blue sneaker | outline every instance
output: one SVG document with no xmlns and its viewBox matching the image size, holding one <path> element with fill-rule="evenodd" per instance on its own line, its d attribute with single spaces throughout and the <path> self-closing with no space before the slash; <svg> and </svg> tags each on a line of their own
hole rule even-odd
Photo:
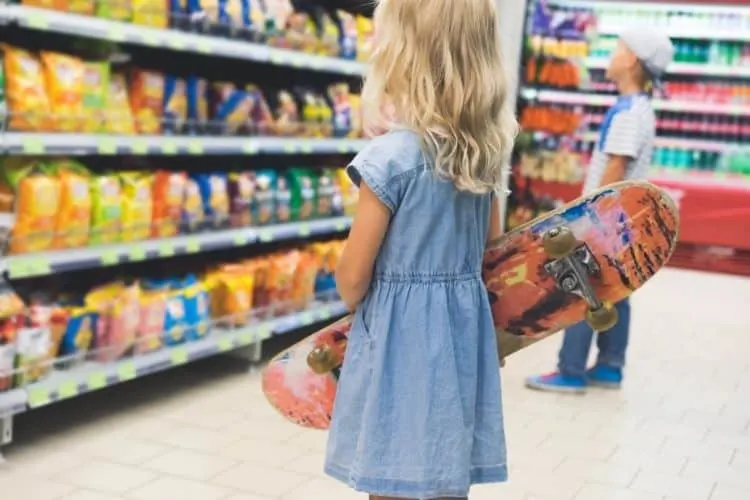
<svg viewBox="0 0 750 500">
<path fill-rule="evenodd" d="M 588 382 L 593 386 L 610 389 L 618 389 L 621 387 L 623 378 L 622 369 L 601 365 L 597 365 L 587 371 Z"/>
<path fill-rule="evenodd" d="M 550 374 L 530 377 L 526 379 L 526 386 L 529 388 L 548 392 L 569 393 L 574 393 L 578 394 L 585 393 L 587 388 L 587 381 L 585 377 L 565 376 L 556 372 Z"/>
</svg>

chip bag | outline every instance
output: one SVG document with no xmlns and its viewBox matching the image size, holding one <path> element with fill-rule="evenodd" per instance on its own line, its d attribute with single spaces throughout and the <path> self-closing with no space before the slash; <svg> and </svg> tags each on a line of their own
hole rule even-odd
<svg viewBox="0 0 750 500">
<path fill-rule="evenodd" d="M 90 244 L 101 244 L 118 242 L 121 232 L 122 209 L 121 198 L 121 186 L 118 177 L 114 175 L 102 175 L 92 178 L 90 185 L 92 205 Z"/>
<path fill-rule="evenodd" d="M 370 58 L 372 53 L 374 41 L 374 29 L 373 20 L 364 16 L 358 15 L 356 16 L 357 34 L 358 32 L 357 44 L 357 60 L 362 61 L 368 61 Z"/>
<path fill-rule="evenodd" d="M 136 132 L 133 116 L 130 106 L 125 76 L 121 74 L 114 74 L 110 77 L 106 111 L 107 111 L 106 131 L 113 134 L 134 135 Z"/>
<path fill-rule="evenodd" d="M 157 238 L 176 236 L 179 232 L 182 206 L 185 188 L 186 174 L 177 172 L 157 171 L 154 177 L 152 187 L 152 237 Z"/>
<path fill-rule="evenodd" d="M 134 114 L 136 129 L 138 133 L 146 135 L 157 135 L 161 133 L 161 127 L 164 93 L 164 78 L 161 73 L 139 69 L 134 69 L 131 75 L 129 96 L 131 109 Z"/>
<path fill-rule="evenodd" d="M 55 229 L 57 214 L 60 207 L 60 183 L 56 177 L 48 173 L 48 169 L 41 165 L 32 163 L 15 166 L 16 171 L 12 174 L 15 180 L 10 187 L 16 192 L 16 221 L 11 234 L 10 253 L 15 254 L 47 250 L 53 247 L 55 239 Z M 11 169 L 9 165 L 4 165 L 5 169 Z M 6 176 L 11 174 L 6 171 Z"/>
<path fill-rule="evenodd" d="M 230 208 L 230 225 L 233 227 L 246 227 L 251 225 L 253 221 L 251 209 L 254 201 L 255 187 L 254 176 L 248 172 L 233 172 L 228 174 L 228 189 Z"/>
<path fill-rule="evenodd" d="M 144 286 L 140 295 L 140 310 L 135 349 L 136 354 L 154 351 L 162 347 L 163 343 L 162 335 L 164 330 L 168 291 L 165 289 L 150 289 Z"/>
<path fill-rule="evenodd" d="M 64 249 L 85 246 L 88 242 L 91 223 L 92 202 L 89 185 L 90 179 L 90 174 L 84 166 L 77 162 L 65 160 L 56 165 L 56 175 L 59 180 L 60 192 L 60 201 L 55 224 L 56 241 L 55 248 Z"/>
<path fill-rule="evenodd" d="M 68 0 L 67 12 L 83 15 L 94 15 L 96 8 L 96 0 Z"/>
<path fill-rule="evenodd" d="M 69 5 L 68 0 L 22 0 L 21 4 L 26 6 L 52 10 L 65 11 L 69 10 Z"/>
<path fill-rule="evenodd" d="M 205 215 L 203 202 L 200 187 L 195 179 L 189 178 L 185 178 L 182 203 L 181 225 L 184 232 L 194 232 L 203 228 L 205 221 Z"/>
<path fill-rule="evenodd" d="M 171 76 L 165 77 L 164 91 L 163 114 L 163 132 L 166 134 L 178 134 L 183 131 L 187 117 L 187 107 L 186 84 L 184 79 Z"/>
<path fill-rule="evenodd" d="M 131 4 L 132 0 L 99 0 L 96 13 L 97 17 L 114 20 L 125 21 L 130 21 L 132 16 Z"/>
<path fill-rule="evenodd" d="M 83 82 L 82 119 L 82 131 L 86 133 L 99 133 L 104 131 L 105 127 L 105 115 L 107 100 L 107 91 L 109 88 L 110 68 L 108 62 L 90 62 L 85 64 Z"/>
<path fill-rule="evenodd" d="M 52 128 L 57 131 L 70 133 L 82 131 L 83 93 L 84 88 L 85 64 L 81 59 L 68 55 L 44 51 L 40 56 L 43 68 L 47 94 L 52 112 Z"/>
<path fill-rule="evenodd" d="M 120 241 L 125 242 L 136 241 L 147 239 L 151 233 L 151 227 L 153 207 L 152 189 L 152 179 L 150 175 L 134 172 L 120 173 L 121 191 L 122 219 Z"/>
<path fill-rule="evenodd" d="M 9 130 L 31 132 L 50 131 L 50 106 L 44 83 L 44 75 L 41 62 L 35 55 L 26 50 L 3 44 L 6 94 L 9 116 Z"/>
<path fill-rule="evenodd" d="M 142 25 L 163 29 L 166 29 L 168 25 L 168 0 L 131 0 L 132 10 L 132 23 Z"/>
<path fill-rule="evenodd" d="M 294 220 L 307 220 L 316 216 L 316 190 L 315 181 L 312 173 L 309 169 L 293 168 L 287 172 L 287 180 L 290 190 L 290 206 L 291 218 Z"/>
<path fill-rule="evenodd" d="M 276 205 L 275 186 L 276 188 L 276 172 L 271 170 L 266 170 L 256 173 L 255 182 L 256 191 L 255 192 L 255 202 L 253 212 L 253 219 L 257 224 L 262 225 L 271 223 L 275 221 Z"/>
<path fill-rule="evenodd" d="M 203 213 L 205 214 L 207 225 L 211 227 L 218 228 L 224 227 L 227 224 L 229 216 L 229 199 L 227 185 L 227 178 L 225 174 L 211 173 L 209 174 L 199 174 L 192 176 L 199 188 L 203 205 Z"/>
</svg>

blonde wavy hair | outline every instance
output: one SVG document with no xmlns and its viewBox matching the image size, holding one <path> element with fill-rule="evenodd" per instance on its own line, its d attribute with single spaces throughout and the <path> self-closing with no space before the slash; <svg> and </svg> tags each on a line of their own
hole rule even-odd
<svg viewBox="0 0 750 500">
<path fill-rule="evenodd" d="M 414 130 L 424 138 L 424 148 L 433 157 L 437 174 L 453 182 L 457 189 L 479 194 L 500 190 L 505 184 L 509 159 L 518 127 L 513 111 L 507 104 L 508 85 L 503 67 L 495 0 L 380 0 L 374 13 L 375 40 L 362 93 L 366 129 L 373 130 L 400 126 Z"/>
</svg>

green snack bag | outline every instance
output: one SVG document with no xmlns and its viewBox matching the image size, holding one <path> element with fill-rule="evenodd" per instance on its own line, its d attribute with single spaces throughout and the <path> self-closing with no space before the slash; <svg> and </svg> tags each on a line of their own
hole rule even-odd
<svg viewBox="0 0 750 500">
<path fill-rule="evenodd" d="M 88 133 L 97 133 L 104 132 L 106 101 L 107 96 L 106 89 L 109 89 L 110 69 L 109 64 L 105 62 L 85 63 L 84 77 L 83 100 L 82 104 L 84 116 L 83 132 Z"/>
<path fill-rule="evenodd" d="M 90 184 L 92 208 L 91 229 L 90 244 L 116 243 L 120 237 L 120 224 L 122 215 L 121 196 L 121 186 L 118 177 L 114 175 L 102 175 L 94 178 Z"/>
<path fill-rule="evenodd" d="M 287 176 L 290 193 L 291 194 L 290 205 L 292 216 L 294 220 L 308 220 L 316 216 L 316 184 L 314 175 L 309 169 L 293 168 L 288 171 Z"/>
</svg>

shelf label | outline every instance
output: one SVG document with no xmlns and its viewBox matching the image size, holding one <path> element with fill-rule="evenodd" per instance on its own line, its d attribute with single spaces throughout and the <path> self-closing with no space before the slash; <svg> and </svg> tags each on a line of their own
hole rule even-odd
<svg viewBox="0 0 750 500">
<path fill-rule="evenodd" d="M 253 339 L 253 336 L 252 331 L 248 330 L 244 330 L 238 334 L 238 341 L 241 346 L 246 346 L 251 344 Z"/>
<path fill-rule="evenodd" d="M 187 349 L 183 348 L 177 348 L 172 351 L 171 356 L 171 361 L 174 366 L 185 365 L 188 361 L 188 354 Z"/>
<path fill-rule="evenodd" d="M 186 253 L 199 253 L 200 251 L 200 241 L 194 238 L 191 238 L 191 239 L 187 241 L 185 249 Z"/>
<path fill-rule="evenodd" d="M 136 247 L 131 248 L 129 255 L 129 261 L 135 262 L 142 261 L 146 259 L 146 251 L 143 247 L 139 246 L 134 246 Z"/>
<path fill-rule="evenodd" d="M 183 50 L 187 47 L 185 43 L 181 38 L 177 37 L 170 37 L 168 40 L 168 46 L 175 50 Z"/>
<path fill-rule="evenodd" d="M 310 325 L 314 323 L 315 321 L 311 313 L 307 312 L 301 314 L 300 319 L 301 324 L 307 326 L 305 325 Z"/>
<path fill-rule="evenodd" d="M 113 155 L 117 153 L 117 145 L 113 139 L 99 139 L 97 147 L 98 153 L 102 155 Z"/>
<path fill-rule="evenodd" d="M 141 34 L 142 40 L 142 42 L 146 45 L 152 46 L 156 46 L 160 45 L 158 36 L 154 33 L 146 32 L 148 33 L 145 33 Z"/>
<path fill-rule="evenodd" d="M 49 262 L 47 260 L 40 258 L 24 258 L 18 261 L 12 260 L 8 265 L 8 271 L 11 278 L 18 279 L 36 276 L 40 276 L 50 274 L 51 270 Z"/>
<path fill-rule="evenodd" d="M 312 144 L 308 143 L 303 143 L 300 149 L 303 154 L 312 154 L 313 150 Z"/>
<path fill-rule="evenodd" d="M 126 35 L 124 27 L 120 26 L 116 23 L 112 23 L 107 31 L 107 38 L 112 41 L 119 42 L 124 42 L 126 39 Z"/>
<path fill-rule="evenodd" d="M 211 43 L 207 40 L 199 39 L 196 44 L 196 48 L 198 52 L 204 54 L 208 54 L 212 53 L 212 48 Z"/>
<path fill-rule="evenodd" d="M 233 344 L 231 339 L 229 338 L 222 338 L 218 340 L 217 345 L 219 351 L 222 352 L 226 352 L 232 349 Z"/>
<path fill-rule="evenodd" d="M 190 140 L 187 147 L 189 154 L 194 155 L 198 155 L 203 154 L 204 150 L 203 143 L 199 140 Z"/>
<path fill-rule="evenodd" d="M 259 234 L 259 241 L 266 243 L 273 241 L 274 237 L 273 233 L 271 230 L 265 229 L 267 230 L 261 230 Z"/>
<path fill-rule="evenodd" d="M 134 362 L 124 362 L 118 366 L 117 372 L 120 381 L 127 381 L 135 379 L 137 375 L 137 371 Z"/>
<path fill-rule="evenodd" d="M 159 255 L 162 257 L 171 257 L 175 255 L 175 250 L 173 246 L 169 243 L 164 243 L 160 245 L 159 250 Z"/>
<path fill-rule="evenodd" d="M 345 154 L 349 153 L 349 149 L 347 145 L 343 143 L 338 146 L 337 151 L 341 154 Z"/>
<path fill-rule="evenodd" d="M 299 230 L 299 235 L 303 237 L 309 237 L 311 233 L 310 228 L 308 224 L 305 223 L 300 225 Z"/>
<path fill-rule="evenodd" d="M 148 145 L 145 141 L 141 140 L 137 140 L 132 143 L 131 150 L 132 154 L 137 155 L 146 155 L 148 152 Z"/>
<path fill-rule="evenodd" d="M 35 388 L 28 391 L 28 398 L 29 406 L 33 408 L 44 406 L 51 403 L 51 396 L 49 390 L 44 388 Z"/>
<path fill-rule="evenodd" d="M 347 229 L 348 225 L 344 222 L 337 222 L 334 227 L 336 231 L 344 231 Z"/>
<path fill-rule="evenodd" d="M 293 154 L 297 152 L 296 146 L 293 144 L 288 144 L 284 145 L 283 151 L 287 154 Z"/>
<path fill-rule="evenodd" d="M 259 150 L 257 143 L 255 141 L 251 141 L 246 143 L 242 146 L 242 152 L 245 154 L 250 155 L 254 155 L 258 154 Z"/>
<path fill-rule="evenodd" d="M 49 22 L 45 14 L 38 13 L 30 13 L 27 17 L 28 26 L 34 29 L 41 30 L 46 30 L 49 26 Z"/>
<path fill-rule="evenodd" d="M 119 263 L 119 255 L 117 251 L 113 250 L 105 252 L 101 255 L 101 262 L 103 266 L 110 266 L 115 265 Z"/>
<path fill-rule="evenodd" d="M 331 318 L 331 313 L 330 308 L 326 306 L 327 307 L 322 307 L 319 311 L 319 316 L 321 320 L 327 320 Z"/>
<path fill-rule="evenodd" d="M 70 381 L 63 382 L 58 389 L 58 393 L 59 399 L 68 399 L 74 397 L 78 394 L 78 385 L 76 381 Z"/>
<path fill-rule="evenodd" d="M 44 154 L 45 150 L 45 146 L 41 140 L 37 138 L 28 138 L 23 140 L 22 145 L 22 149 L 25 154 L 32 155 L 37 155 Z"/>
<path fill-rule="evenodd" d="M 106 373 L 101 372 L 90 374 L 87 380 L 88 389 L 92 391 L 101 389 L 107 386 L 107 380 Z"/>
<path fill-rule="evenodd" d="M 177 152 L 177 146 L 173 141 L 169 140 L 165 140 L 162 146 L 162 150 L 163 154 L 168 155 L 175 155 Z"/>
<path fill-rule="evenodd" d="M 258 331 L 258 335 L 260 340 L 264 340 L 270 338 L 272 335 L 272 323 L 265 322 L 259 325 Z"/>
<path fill-rule="evenodd" d="M 233 241 L 235 246 L 246 246 L 249 242 L 249 236 L 246 234 L 239 234 L 235 236 Z"/>
</svg>

